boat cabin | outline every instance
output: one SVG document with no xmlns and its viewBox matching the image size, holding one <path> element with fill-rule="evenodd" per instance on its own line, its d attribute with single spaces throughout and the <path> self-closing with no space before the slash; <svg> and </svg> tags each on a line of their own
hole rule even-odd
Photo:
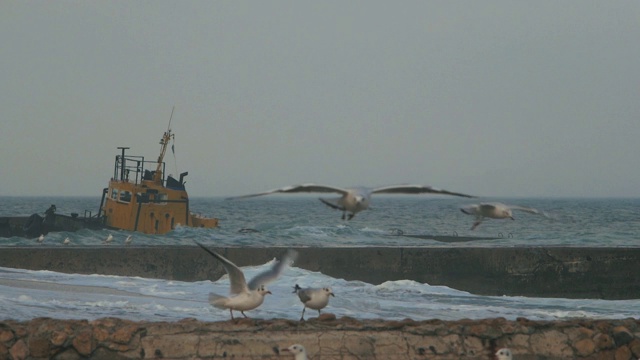
<svg viewBox="0 0 640 360">
<path fill-rule="evenodd" d="M 163 160 L 169 141 L 173 136 L 169 128 L 160 141 L 161 151 L 157 161 L 150 161 L 141 156 L 134 156 L 126 154 L 127 147 L 119 147 L 122 153 L 116 156 L 113 176 L 109 182 L 108 188 L 104 189 L 100 209 L 106 226 L 113 228 L 140 232 L 148 234 L 164 234 L 174 229 L 179 225 L 183 226 L 213 228 L 218 226 L 218 219 L 204 217 L 191 213 L 189 207 L 189 198 L 185 188 L 185 178 L 189 172 L 182 172 L 178 180 L 170 175 L 165 177 L 165 164 Z"/>
</svg>

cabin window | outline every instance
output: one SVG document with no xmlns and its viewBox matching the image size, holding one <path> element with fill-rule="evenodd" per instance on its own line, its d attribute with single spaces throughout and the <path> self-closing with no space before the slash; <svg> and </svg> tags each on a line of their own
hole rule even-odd
<svg viewBox="0 0 640 360">
<path fill-rule="evenodd" d="M 111 191 L 111 199 L 116 200 L 118 199 L 118 193 L 119 193 L 118 189 L 113 188 Z"/>
<path fill-rule="evenodd" d="M 129 203 L 131 200 L 131 192 L 127 191 L 121 191 L 120 194 L 120 201 Z"/>
<path fill-rule="evenodd" d="M 159 193 L 158 195 L 157 193 L 156 200 L 158 202 L 165 203 L 168 199 L 168 194 L 164 193 Z"/>
</svg>

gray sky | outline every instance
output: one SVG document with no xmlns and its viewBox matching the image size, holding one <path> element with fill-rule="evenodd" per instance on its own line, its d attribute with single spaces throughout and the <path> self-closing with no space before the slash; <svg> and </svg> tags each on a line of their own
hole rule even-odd
<svg viewBox="0 0 640 360">
<path fill-rule="evenodd" d="M 155 159 L 173 106 L 176 159 L 168 152 L 167 169 L 173 175 L 188 170 L 187 187 L 191 196 L 241 195 L 309 181 L 337 186 L 419 183 L 482 196 L 608 196 L 639 197 L 640 189 L 640 1 L 168 1 L 0 1 L 0 129 L 1 195 L 99 195 L 111 176 L 117 146 L 130 146 L 129 154 Z"/>
</svg>

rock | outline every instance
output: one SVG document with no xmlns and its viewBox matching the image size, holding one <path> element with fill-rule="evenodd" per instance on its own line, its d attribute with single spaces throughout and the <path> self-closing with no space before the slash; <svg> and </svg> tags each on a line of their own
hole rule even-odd
<svg viewBox="0 0 640 360">
<path fill-rule="evenodd" d="M 332 321 L 336 320 L 336 315 L 331 313 L 323 313 L 319 315 L 317 319 L 319 321 Z"/>
<path fill-rule="evenodd" d="M 563 333 L 557 330 L 545 330 L 545 331 L 531 335 L 530 340 L 531 350 L 536 354 L 553 358 L 572 358 L 573 352 L 568 345 L 568 337 Z"/>
<path fill-rule="evenodd" d="M 13 360 L 22 360 L 26 359 L 29 354 L 28 352 L 28 348 L 24 341 L 23 340 L 19 340 L 10 348 L 9 352 Z"/>
<path fill-rule="evenodd" d="M 615 343 L 616 346 L 626 345 L 627 344 L 634 338 L 630 331 L 625 327 L 623 326 L 618 326 L 613 329 L 613 339 Z"/>
<path fill-rule="evenodd" d="M 4 329 L 6 330 L 0 330 L 0 343 L 5 343 L 10 341 L 14 339 L 14 335 L 13 331 Z"/>
<path fill-rule="evenodd" d="M 629 343 L 629 347 L 633 354 L 636 358 L 640 358 L 640 339 L 638 338 L 636 338 Z"/>
<path fill-rule="evenodd" d="M 594 353 L 596 346 L 593 340 L 588 338 L 586 339 L 578 340 L 573 346 L 575 349 L 578 355 L 581 356 L 585 357 Z"/>
<path fill-rule="evenodd" d="M 599 333 L 595 335 L 593 339 L 595 343 L 596 347 L 596 349 L 601 350 L 610 349 L 614 347 L 614 342 L 612 337 L 606 334 Z"/>
<path fill-rule="evenodd" d="M 632 358 L 632 354 L 629 348 L 625 346 L 617 348 L 617 349 L 615 353 L 615 360 L 629 360 Z"/>
<path fill-rule="evenodd" d="M 38 358 L 45 358 L 49 357 L 50 347 L 49 338 L 44 334 L 38 334 L 37 336 L 33 336 L 29 337 L 28 341 L 28 345 L 29 351 L 30 356 Z"/>
<path fill-rule="evenodd" d="M 66 341 L 68 337 L 67 333 L 63 331 L 53 331 L 51 335 L 50 340 L 52 345 L 59 347 L 63 345 Z"/>
<path fill-rule="evenodd" d="M 133 336 L 139 329 L 139 327 L 135 325 L 125 325 L 116 330 L 111 336 L 111 340 L 117 343 L 122 344 L 128 344 L 131 340 Z"/>
<path fill-rule="evenodd" d="M 4 359 L 8 358 L 9 350 L 4 344 L 0 343 L 0 359 Z"/>
<path fill-rule="evenodd" d="M 89 356 L 93 350 L 93 341 L 92 335 L 91 328 L 86 328 L 81 330 L 76 334 L 72 341 L 72 345 L 79 354 L 83 356 Z"/>
<path fill-rule="evenodd" d="M 186 333 L 184 334 L 172 334 L 152 336 L 146 336 L 141 339 L 143 352 L 149 356 L 153 357 L 176 358 L 192 358 L 196 356 L 199 342 L 199 334 Z"/>
</svg>

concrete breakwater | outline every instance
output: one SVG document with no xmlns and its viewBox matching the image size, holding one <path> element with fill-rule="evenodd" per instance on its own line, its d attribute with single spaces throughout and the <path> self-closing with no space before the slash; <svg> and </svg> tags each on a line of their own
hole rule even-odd
<svg viewBox="0 0 640 360">
<path fill-rule="evenodd" d="M 408 279 L 432 285 L 441 285 L 481 295 L 616 299 L 640 299 L 640 248 L 519 247 L 515 248 L 448 248 L 356 247 L 318 248 L 295 248 L 299 253 L 295 266 L 345 280 L 358 280 L 374 284 L 392 280 Z M 121 275 L 186 281 L 215 280 L 225 273 L 221 265 L 196 246 L 153 246 L 127 247 L 120 245 L 98 247 L 27 247 L 3 248 L 0 252 L 0 266 L 37 270 L 47 270 L 69 273 Z M 285 248 L 271 247 L 213 248 L 240 266 L 262 264 L 285 253 Z"/>
<path fill-rule="evenodd" d="M 228 358 L 240 360 L 275 359 L 294 359 L 281 350 L 295 343 L 304 345 L 312 360 L 338 359 L 342 360 L 369 359 L 374 360 L 413 359 L 494 359 L 495 350 L 509 346 L 517 360 L 550 359 L 604 359 L 627 360 L 640 358 L 640 320 L 584 320 L 549 322 L 540 322 L 523 319 L 509 321 L 502 319 L 446 321 L 390 321 L 370 320 L 360 321 L 350 318 L 337 319 L 331 314 L 324 314 L 320 317 L 301 322 L 281 319 L 265 320 L 244 319 L 222 322 L 201 322 L 191 319 L 171 323 L 163 322 L 135 322 L 112 318 L 99 319 L 94 321 L 70 320 L 59 320 L 40 318 L 25 322 L 0 321 L 0 359 L 57 359 L 61 360 L 90 359 L 215 359 Z"/>
</svg>

